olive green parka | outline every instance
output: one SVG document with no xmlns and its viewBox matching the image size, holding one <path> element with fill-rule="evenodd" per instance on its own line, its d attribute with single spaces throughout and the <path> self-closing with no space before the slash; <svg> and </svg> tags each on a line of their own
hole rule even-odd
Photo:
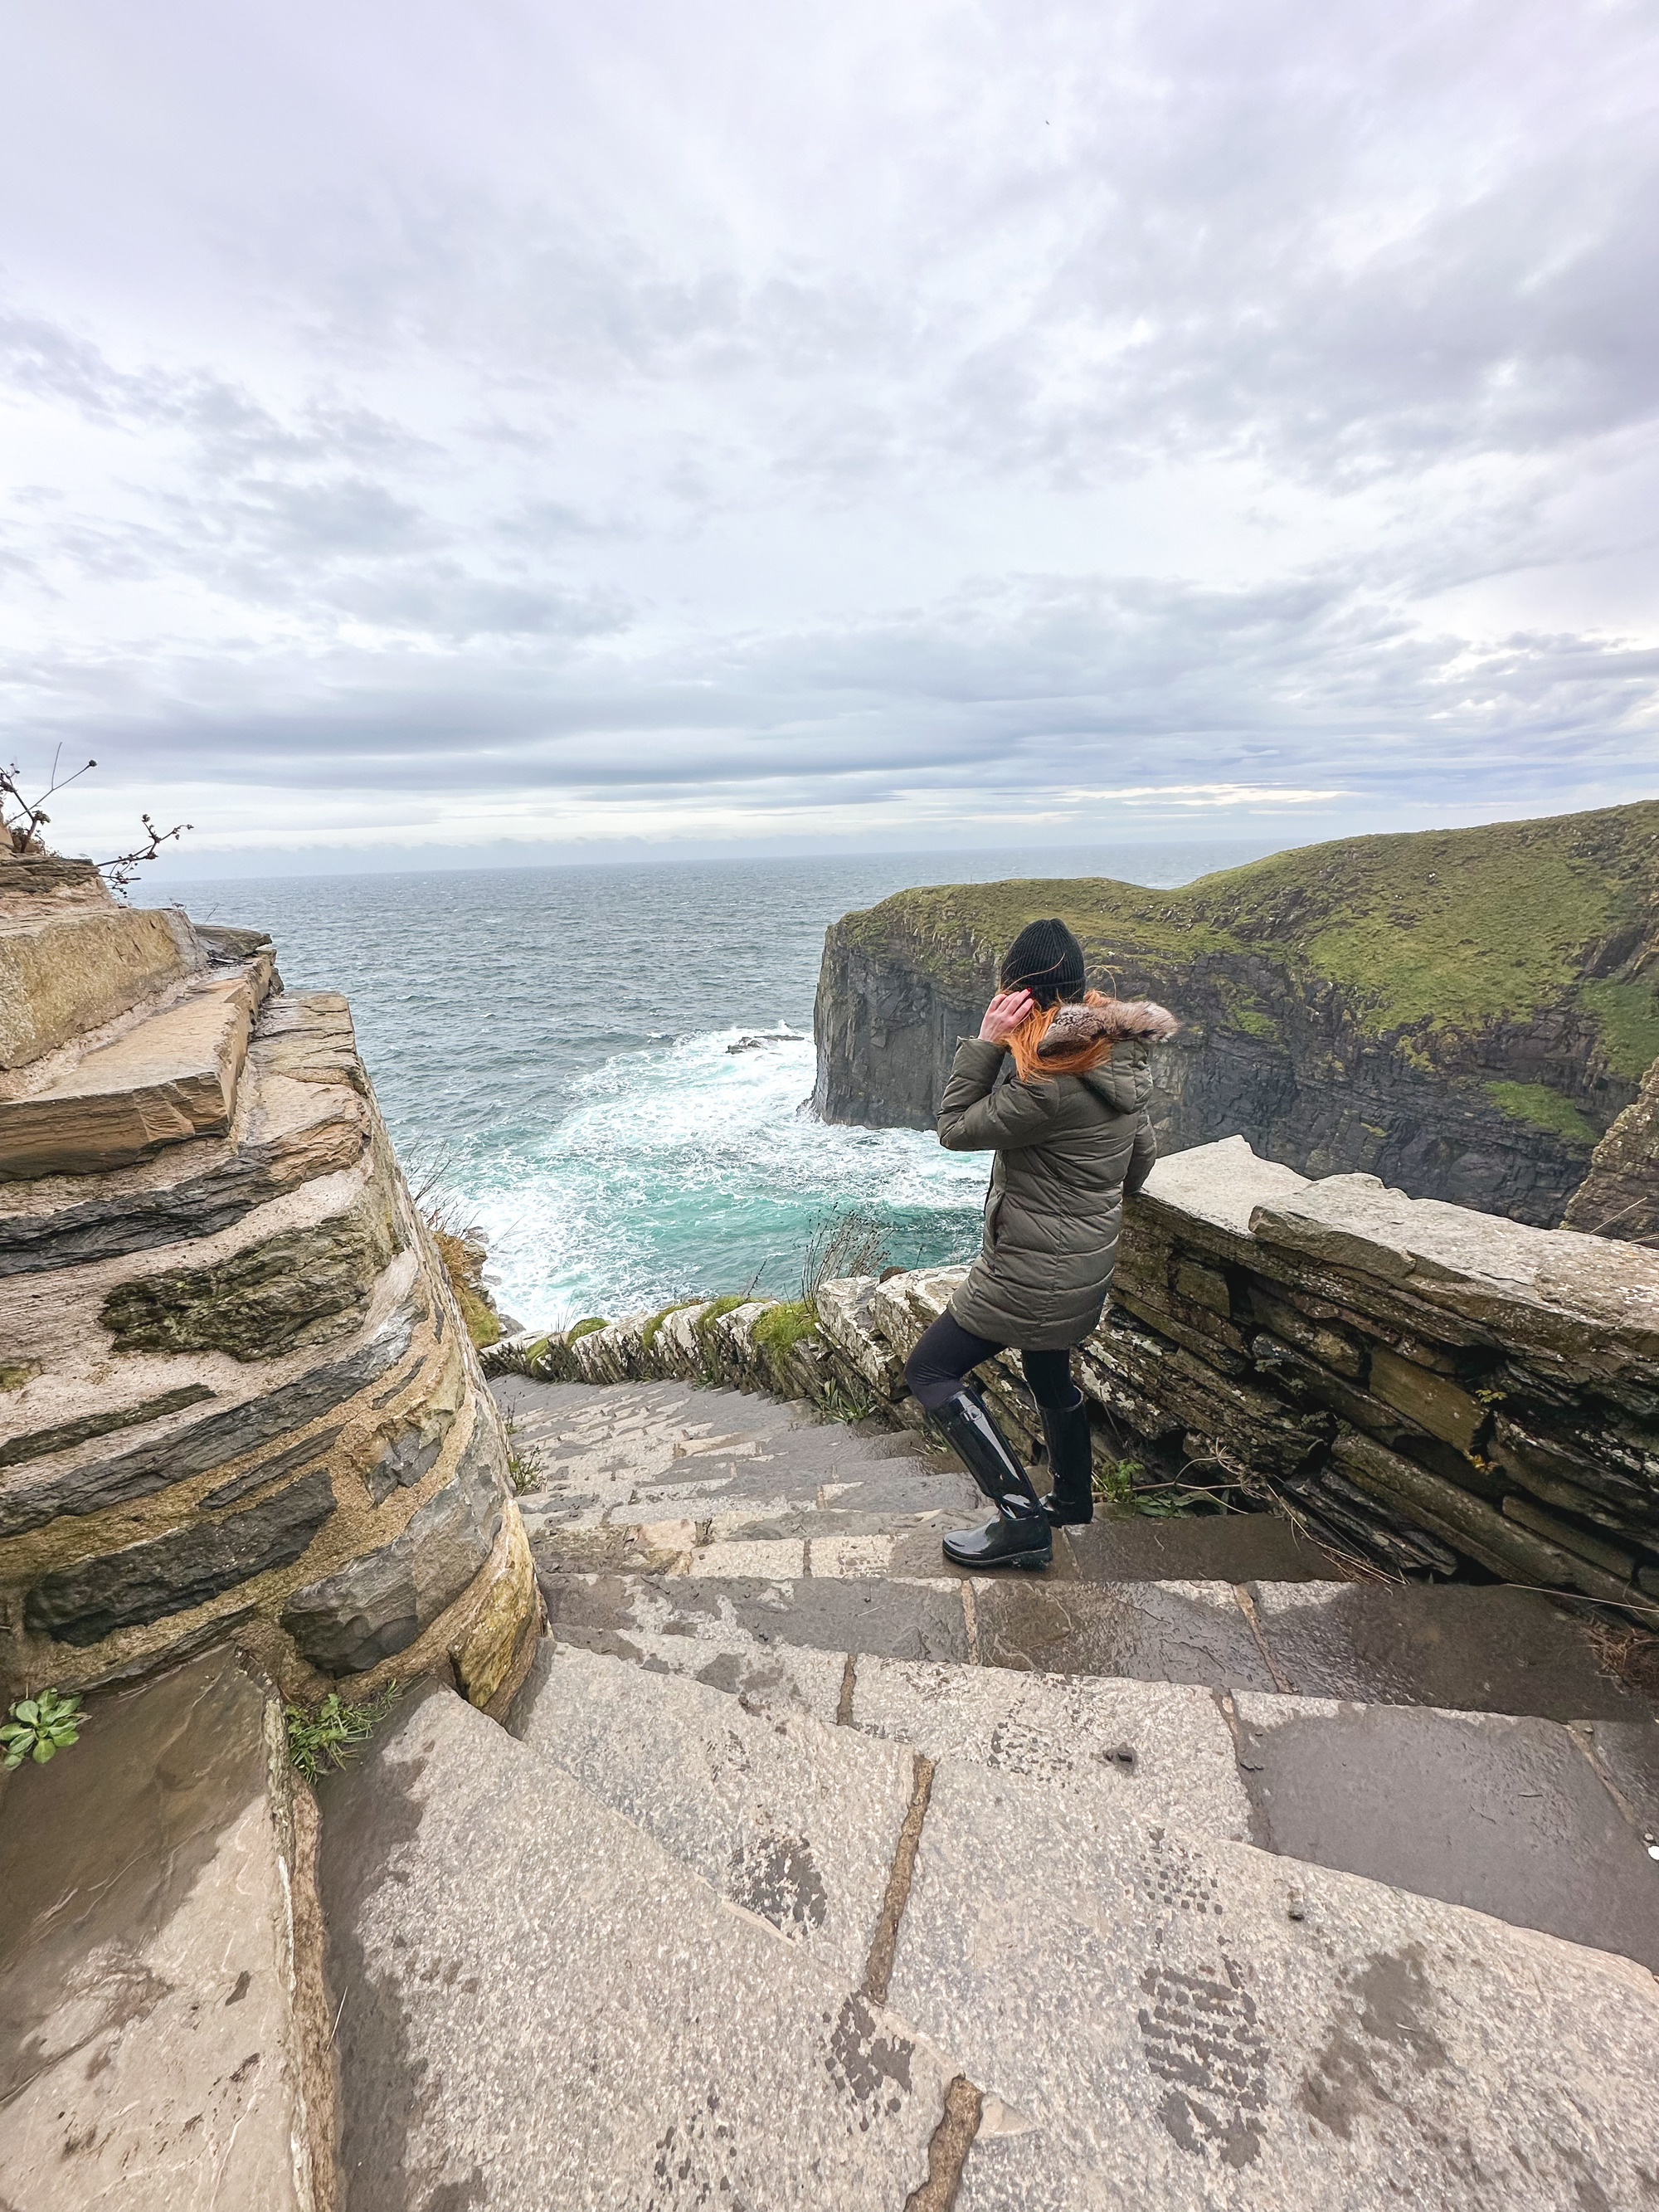
<svg viewBox="0 0 1659 2212">
<path fill-rule="evenodd" d="M 1056 1349 L 1078 1344 L 1096 1327 L 1114 1273 L 1124 1191 L 1139 1189 L 1158 1158 L 1147 1108 L 1152 1088 L 1148 1043 L 1176 1030 L 1174 1018 L 1155 1005 L 1113 1003 L 1096 1018 L 1102 1033 L 1116 1035 L 1111 1055 L 1085 1074 L 1021 1082 L 1004 1044 L 961 1039 L 942 1103 L 938 1130 L 941 1144 L 954 1151 L 995 1150 L 981 1253 L 949 1306 L 960 1327 L 994 1343 L 1025 1350 Z"/>
</svg>

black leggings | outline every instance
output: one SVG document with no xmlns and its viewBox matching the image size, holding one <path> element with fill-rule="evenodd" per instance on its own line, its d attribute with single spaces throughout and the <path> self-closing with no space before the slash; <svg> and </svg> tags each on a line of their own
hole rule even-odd
<svg viewBox="0 0 1659 2212">
<path fill-rule="evenodd" d="M 1005 1347 L 964 1330 L 948 1310 L 927 1328 L 906 1363 L 905 1377 L 914 1395 L 927 1412 L 938 1409 L 960 1391 L 966 1375 Z M 1078 1397 L 1071 1378 L 1071 1348 L 1021 1352 L 1024 1376 L 1038 1406 L 1057 1411 L 1072 1407 Z"/>
</svg>

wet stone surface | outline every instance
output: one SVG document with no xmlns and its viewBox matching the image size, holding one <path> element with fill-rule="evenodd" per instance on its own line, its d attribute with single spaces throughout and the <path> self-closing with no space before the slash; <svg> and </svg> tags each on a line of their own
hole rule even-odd
<svg viewBox="0 0 1659 2212">
<path fill-rule="evenodd" d="M 295 2142 L 305 2158 L 305 2129 L 296 2104 L 296 2036 L 284 1977 L 289 1896 L 268 1784 L 264 1694 L 222 1650 L 125 1689 L 90 1696 L 82 1741 L 43 1767 L 26 1765 L 0 1784 L 0 2203 L 42 2212 L 118 2204 L 127 2212 L 221 2212 L 230 2204 L 300 2212 Z"/>
<path fill-rule="evenodd" d="M 1570 1729 L 1547 1721 L 1377 1706 L 1286 1711 L 1287 1700 L 1240 1696 L 1239 1767 L 1252 1807 L 1251 1839 L 1283 1856 L 1348 1871 L 1630 1957 L 1659 1972 L 1659 1869 Z"/>
<path fill-rule="evenodd" d="M 1430 1705 L 1460 1711 L 1532 1715 L 1557 1719 L 1646 1719 L 1652 1711 L 1647 1701 L 1602 1663 L 1593 1628 L 1535 1593 L 1500 1587 L 1369 1584 L 1250 1587 L 1264 1636 L 1291 1690 L 1304 1694 L 1377 1703 Z"/>
<path fill-rule="evenodd" d="M 1164 1520 L 1102 1515 L 1088 1525 L 1066 1530 L 1064 1540 L 1084 1580 L 1248 1581 L 1257 1578 L 1295 1582 L 1329 1579 L 1332 1564 L 1320 1547 L 1298 1534 L 1287 1521 L 1270 1514 L 1226 1514 Z"/>
<path fill-rule="evenodd" d="M 850 2212 L 893 2212 L 920 2179 L 954 2063 L 823 1966 L 811 1946 L 815 1891 L 799 1859 L 755 1836 L 710 1884 L 559 1769 L 443 1691 L 413 1698 L 357 1766 L 325 1784 L 323 1877 L 337 1984 L 356 1993 L 340 2021 L 348 2203 L 392 2212 L 546 2212 L 550 2205 L 693 2212 L 696 2207 L 832 2203 Z M 726 1894 L 734 1878 L 770 1915 Z"/>
<path fill-rule="evenodd" d="M 871 1651 L 900 1658 L 969 1660 L 969 1641 L 959 1587 L 927 1583 L 851 1580 L 757 1583 L 676 1576 L 558 1576 L 541 1578 L 553 1634 L 561 1640 L 580 1644 L 595 1636 L 641 1631 L 725 1641 L 735 1638 L 761 1645 L 776 1642 L 837 1652 Z"/>
<path fill-rule="evenodd" d="M 1113 1588 L 1082 1583 L 1063 1585 L 1036 1577 L 1014 1581 L 977 1580 L 975 1588 L 980 1647 L 984 1664 L 1063 1674 L 1126 1676 L 1142 1680 L 1273 1690 L 1276 1686 L 1229 1584 L 1224 1583 L 1136 1583 Z"/>
</svg>

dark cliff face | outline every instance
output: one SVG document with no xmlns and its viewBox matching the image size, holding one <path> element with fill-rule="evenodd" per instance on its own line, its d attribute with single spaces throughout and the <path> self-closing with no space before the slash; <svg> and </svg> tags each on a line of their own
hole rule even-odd
<svg viewBox="0 0 1659 2212">
<path fill-rule="evenodd" d="M 1582 1231 L 1650 1245 L 1659 1245 L 1659 1060 L 1647 1073 L 1638 1097 L 1620 1115 L 1596 1150 L 1584 1181 L 1569 1205 L 1562 1226 Z"/>
<path fill-rule="evenodd" d="M 1258 1152 L 1311 1175 L 1366 1171 L 1408 1191 L 1553 1226 L 1585 1176 L 1594 1148 L 1659 1053 L 1659 803 L 1474 830 L 1354 840 L 1274 857 L 1170 892 L 1103 880 L 1011 883 L 902 893 L 828 932 L 815 1015 L 817 1109 L 828 1121 L 931 1127 L 958 1036 L 975 1031 L 1002 947 L 1028 919 L 1058 912 L 1084 941 L 1092 981 L 1122 995 L 1158 998 L 1187 1024 L 1154 1058 L 1160 1146 L 1168 1152 L 1240 1133 Z"/>
</svg>

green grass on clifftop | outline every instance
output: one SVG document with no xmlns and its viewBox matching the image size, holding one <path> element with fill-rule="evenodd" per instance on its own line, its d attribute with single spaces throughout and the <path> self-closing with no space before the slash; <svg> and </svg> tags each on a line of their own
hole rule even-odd
<svg viewBox="0 0 1659 2212">
<path fill-rule="evenodd" d="M 1083 941 L 1094 978 L 1124 970 L 1128 988 L 1147 989 L 1207 953 L 1261 956 L 1294 981 L 1340 985 L 1354 1020 L 1370 1031 L 1480 1031 L 1500 1023 L 1526 1022 L 1541 1008 L 1573 997 L 1595 1024 L 1609 1060 L 1623 1073 L 1636 1078 L 1659 1053 L 1659 1006 L 1647 983 L 1592 976 L 1594 965 L 1616 970 L 1641 941 L 1659 904 L 1659 800 L 1589 813 L 1464 830 L 1358 837 L 1287 852 L 1164 891 L 1107 879 L 1036 880 L 908 890 L 838 925 L 848 942 L 902 956 L 965 1006 L 975 1002 L 994 957 L 1030 919 L 1057 913 Z M 1230 1011 L 1235 1026 L 1265 1036 L 1273 1024 L 1247 996 Z"/>
</svg>

